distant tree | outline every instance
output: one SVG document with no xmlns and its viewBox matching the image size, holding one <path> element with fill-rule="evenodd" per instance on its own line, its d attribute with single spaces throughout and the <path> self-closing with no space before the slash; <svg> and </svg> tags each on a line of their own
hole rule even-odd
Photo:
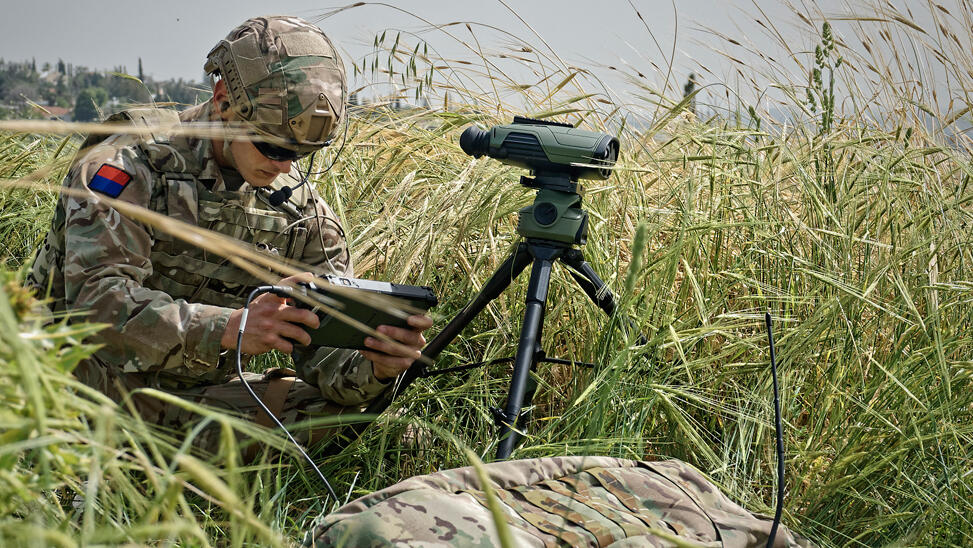
<svg viewBox="0 0 973 548">
<path fill-rule="evenodd" d="M 185 81 L 180 78 L 176 80 L 168 80 L 158 83 L 154 88 L 160 92 L 155 96 L 155 100 L 159 102 L 172 102 L 190 106 L 196 104 L 209 98 L 210 93 L 208 89 L 190 81 Z"/>
<path fill-rule="evenodd" d="M 28 99 L 36 101 L 40 96 L 37 84 L 28 80 L 22 79 L 20 80 L 14 80 L 12 84 L 5 94 L 7 100 L 11 102 L 19 103 L 26 99 Z"/>
<path fill-rule="evenodd" d="M 37 70 L 36 62 L 36 58 L 32 58 L 31 66 L 31 70 L 32 72 L 36 72 Z"/>
<path fill-rule="evenodd" d="M 64 75 L 67 73 L 66 66 L 63 60 L 62 59 L 58 59 L 58 63 L 57 65 L 59 74 Z"/>
<path fill-rule="evenodd" d="M 104 89 L 96 87 L 89 87 L 81 91 L 78 95 L 75 103 L 73 119 L 77 121 L 92 121 L 100 119 L 99 107 L 107 101 L 107 93 Z"/>
<path fill-rule="evenodd" d="M 75 102 L 73 117 L 74 121 L 92 121 L 98 119 L 98 111 L 94 103 L 94 99 L 91 93 L 88 89 L 83 89 L 78 95 Z"/>
<path fill-rule="evenodd" d="M 95 105 L 98 106 L 104 105 L 108 99 L 108 94 L 106 90 L 100 87 L 92 87 L 90 91 L 95 101 Z"/>
</svg>

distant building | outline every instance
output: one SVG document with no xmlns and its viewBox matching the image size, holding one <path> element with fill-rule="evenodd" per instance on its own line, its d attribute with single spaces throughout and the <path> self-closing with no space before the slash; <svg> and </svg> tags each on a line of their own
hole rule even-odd
<svg viewBox="0 0 973 548">
<path fill-rule="evenodd" d="M 34 108 L 43 114 L 46 119 L 54 120 L 71 121 L 72 117 L 72 109 L 62 107 L 54 105 L 49 105 L 45 106 L 35 105 Z"/>
</svg>

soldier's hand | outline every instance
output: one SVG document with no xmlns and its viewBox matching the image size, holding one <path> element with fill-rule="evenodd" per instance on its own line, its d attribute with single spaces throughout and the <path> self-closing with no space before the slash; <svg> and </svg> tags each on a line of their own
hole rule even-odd
<svg viewBox="0 0 973 548">
<path fill-rule="evenodd" d="M 378 326 L 376 330 L 399 343 L 393 344 L 374 337 L 366 337 L 365 343 L 371 350 L 360 350 L 361 354 L 373 363 L 373 370 L 376 377 L 380 380 L 385 380 L 393 378 L 405 371 L 419 356 L 426 342 L 422 332 L 432 326 L 432 319 L 424 315 L 412 315 L 407 319 L 409 326 L 413 329 L 408 329 L 385 325 Z"/>
<path fill-rule="evenodd" d="M 302 325 L 315 330 L 319 325 L 321 320 L 312 311 L 290 305 L 288 300 L 271 293 L 264 293 L 250 303 L 247 321 L 241 343 L 241 350 L 243 354 L 255 355 L 264 353 L 274 349 L 290 354 L 294 348 L 293 341 L 303 345 L 309 345 L 312 339 Z M 235 350 L 243 308 L 232 311 L 221 341 L 222 348 Z M 302 275 L 289 277 L 282 280 L 280 285 L 292 285 L 310 278 L 310 273 Z"/>
</svg>

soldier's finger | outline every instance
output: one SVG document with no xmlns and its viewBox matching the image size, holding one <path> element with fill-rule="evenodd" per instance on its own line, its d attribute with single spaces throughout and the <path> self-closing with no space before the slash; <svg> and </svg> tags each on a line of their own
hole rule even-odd
<svg viewBox="0 0 973 548">
<path fill-rule="evenodd" d="M 320 324 L 320 320 L 316 314 L 309 310 L 291 306 L 280 308 L 277 314 L 277 318 L 283 321 L 302 324 L 313 329 L 317 329 Z"/>
<path fill-rule="evenodd" d="M 294 286 L 301 282 L 307 283 L 313 280 L 313 273 L 309 272 L 305 272 L 303 273 L 287 277 L 280 280 L 279 285 Z"/>
<path fill-rule="evenodd" d="M 255 299 L 253 301 L 250 306 L 251 314 L 256 310 L 266 307 L 272 309 L 278 308 L 285 302 L 285 298 L 271 293 L 265 293 L 260 295 Z"/>
<path fill-rule="evenodd" d="M 425 344 L 425 340 L 421 333 L 414 330 L 385 325 L 380 325 L 377 329 L 378 332 L 387 336 L 395 340 L 404 345 L 416 348 L 422 348 Z"/>
<path fill-rule="evenodd" d="M 281 322 L 276 331 L 277 335 L 290 339 L 305 346 L 309 345 L 311 341 L 310 335 L 301 327 L 295 324 L 288 322 Z"/>
<path fill-rule="evenodd" d="M 365 345 L 371 349 L 381 352 L 389 356 L 396 357 L 401 357 L 413 360 L 419 357 L 420 353 L 417 347 L 404 344 L 400 342 L 392 342 L 386 341 L 373 337 L 366 337 L 365 341 Z"/>
<path fill-rule="evenodd" d="M 411 315 L 407 320 L 408 324 L 413 328 L 419 331 L 423 331 L 427 329 L 433 325 L 433 320 L 429 316 L 423 315 Z"/>
<path fill-rule="evenodd" d="M 277 337 L 273 345 L 272 344 L 272 349 L 276 349 L 287 354 L 293 353 L 294 346 L 291 342 L 281 337 Z"/>
<path fill-rule="evenodd" d="M 242 347 L 242 351 L 247 354 L 254 355 L 263 354 L 278 347 L 277 346 L 279 337 L 273 334 L 270 329 L 263 329 L 250 332 L 250 328 L 248 326 L 248 333 L 244 335 Z"/>
</svg>

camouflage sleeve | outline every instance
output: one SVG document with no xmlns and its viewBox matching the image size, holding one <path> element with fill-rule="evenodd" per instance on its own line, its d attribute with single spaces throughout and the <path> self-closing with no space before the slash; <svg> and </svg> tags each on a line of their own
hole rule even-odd
<svg viewBox="0 0 973 548">
<path fill-rule="evenodd" d="M 319 388 L 323 396 L 328 400 L 343 406 L 361 405 L 373 399 L 387 386 L 387 382 L 380 381 L 374 376 L 371 363 L 355 350 L 324 347 L 318 347 L 308 350 L 296 349 L 293 355 L 297 375 L 303 380 Z"/>
<path fill-rule="evenodd" d="M 65 250 L 64 265 L 65 306 L 67 310 L 84 312 L 86 321 L 108 324 L 96 337 L 105 346 L 96 354 L 101 360 L 130 372 L 186 367 L 192 373 L 207 371 L 217 366 L 220 350 L 220 340 L 231 309 L 176 300 L 166 293 L 142 286 L 153 270 L 150 254 L 153 243 L 152 229 L 137 221 L 124 216 L 101 200 L 106 195 L 147 208 L 152 194 L 153 176 L 133 147 L 112 145 L 118 138 L 112 138 L 93 149 L 69 171 L 65 185 L 81 195 L 61 195 L 65 214 L 64 237 Z M 114 173 L 124 184 L 120 190 L 105 187 L 100 175 Z M 118 176 L 113 167 L 125 173 Z"/>
<path fill-rule="evenodd" d="M 372 363 L 355 350 L 323 347 L 307 350 L 296 350 L 293 355 L 297 375 L 307 382 L 319 387 L 324 397 L 338 404 L 347 406 L 363 404 L 375 398 L 388 384 L 378 380 L 373 373 Z M 313 202 L 317 215 L 308 220 L 308 240 L 301 262 L 318 268 L 316 274 L 354 277 L 352 261 L 343 229 L 334 212 L 315 193 Z"/>
</svg>

